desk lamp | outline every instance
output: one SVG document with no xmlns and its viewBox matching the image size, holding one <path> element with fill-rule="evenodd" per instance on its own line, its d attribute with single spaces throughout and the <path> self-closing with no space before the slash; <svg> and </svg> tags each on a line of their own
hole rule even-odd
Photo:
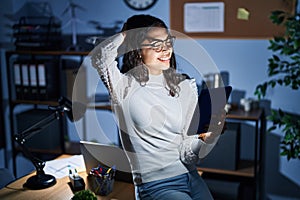
<svg viewBox="0 0 300 200">
<path fill-rule="evenodd" d="M 20 133 L 15 135 L 14 139 L 20 146 L 25 156 L 32 162 L 36 169 L 36 174 L 27 179 L 26 184 L 25 182 L 24 187 L 31 189 L 42 189 L 50 187 L 56 184 L 56 180 L 54 176 L 44 173 L 45 162 L 33 156 L 33 154 L 29 150 L 25 144 L 27 140 L 44 129 L 48 126 L 53 122 L 60 119 L 66 111 L 67 116 L 72 122 L 76 120 L 73 117 L 72 106 L 72 102 L 64 97 L 61 97 L 58 102 L 59 102 L 59 106 L 48 106 L 49 110 L 51 110 L 54 112 L 52 114 L 44 118 L 25 130 Z M 76 103 L 76 107 L 80 112 L 84 114 L 85 106 L 80 103 Z M 80 117 L 76 119 L 78 120 L 80 118 Z"/>
</svg>

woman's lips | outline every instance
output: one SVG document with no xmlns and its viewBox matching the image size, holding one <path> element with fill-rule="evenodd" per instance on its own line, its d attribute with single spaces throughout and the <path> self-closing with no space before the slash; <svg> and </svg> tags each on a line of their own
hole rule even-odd
<svg viewBox="0 0 300 200">
<path fill-rule="evenodd" d="M 165 57 L 165 59 L 163 56 L 162 58 L 158 58 L 159 61 L 164 62 L 169 62 L 170 60 L 170 58 L 169 57 Z"/>
</svg>

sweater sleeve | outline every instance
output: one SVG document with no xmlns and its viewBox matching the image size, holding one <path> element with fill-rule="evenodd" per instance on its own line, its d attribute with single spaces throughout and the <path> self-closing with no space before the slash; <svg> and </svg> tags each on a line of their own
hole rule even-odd
<svg viewBox="0 0 300 200">
<path fill-rule="evenodd" d="M 198 134 L 193 136 L 188 136 L 184 138 L 181 144 L 180 149 L 180 157 L 182 161 L 186 164 L 193 164 L 197 163 L 198 160 L 203 158 L 208 155 L 211 150 L 212 150 L 219 138 L 219 135 L 213 136 L 212 136 L 208 139 L 204 141 L 198 138 Z"/>
<path fill-rule="evenodd" d="M 124 36 L 120 33 L 100 43 L 92 52 L 91 57 L 92 65 L 97 71 L 101 79 L 109 92 L 112 103 L 118 104 L 121 99 L 122 95 L 122 83 L 124 76 L 120 71 L 116 59 L 118 55 L 118 49 L 124 40 Z"/>
<path fill-rule="evenodd" d="M 187 134 L 195 131 L 196 134 L 196 129 L 192 127 L 194 127 L 195 126 L 190 126 L 193 118 L 193 112 L 190 112 L 196 109 L 197 109 L 197 96 L 198 96 L 196 83 L 193 79 L 186 81 L 188 82 L 187 87 L 182 89 L 182 94 L 180 95 L 185 97 L 184 98 L 188 100 L 187 104 L 185 105 L 186 107 L 186 115 L 183 117 L 186 119 L 182 133 L 182 139 L 181 143 L 179 147 L 180 154 L 180 158 L 182 162 L 189 165 L 197 162 L 198 161 L 198 157 L 197 152 L 193 152 L 192 145 L 193 141 L 197 141 L 198 136 L 194 134 L 190 135 Z"/>
</svg>

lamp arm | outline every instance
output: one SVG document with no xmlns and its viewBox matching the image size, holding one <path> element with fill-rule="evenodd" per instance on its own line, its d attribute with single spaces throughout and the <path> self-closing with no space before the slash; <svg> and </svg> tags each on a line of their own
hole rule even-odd
<svg viewBox="0 0 300 200">
<path fill-rule="evenodd" d="M 25 130 L 20 133 L 15 135 L 14 138 L 14 140 L 18 143 L 22 150 L 22 151 L 27 158 L 32 162 L 36 169 L 38 174 L 44 173 L 43 169 L 45 165 L 45 162 L 33 156 L 34 155 L 30 152 L 25 144 L 27 140 L 36 134 L 40 132 L 45 128 L 47 127 L 53 122 L 60 119 L 60 112 L 56 110 L 55 112 L 45 118 L 44 118 Z"/>
<path fill-rule="evenodd" d="M 44 173 L 43 169 L 45 165 L 45 162 L 33 156 L 33 155 L 28 149 L 24 143 L 20 141 L 19 140 L 16 135 L 15 140 L 16 141 L 17 141 L 22 150 L 22 151 L 26 158 L 27 158 L 32 162 L 36 169 L 37 174 Z"/>
<path fill-rule="evenodd" d="M 37 122 L 28 128 L 22 131 L 21 133 L 17 134 L 16 135 L 22 143 L 25 143 L 27 139 L 31 138 L 34 135 L 38 133 L 51 124 L 52 121 L 59 120 L 60 116 L 58 110 L 54 110 L 56 111 L 54 112 L 50 115 Z M 21 139 L 23 140 L 20 140 Z"/>
</svg>

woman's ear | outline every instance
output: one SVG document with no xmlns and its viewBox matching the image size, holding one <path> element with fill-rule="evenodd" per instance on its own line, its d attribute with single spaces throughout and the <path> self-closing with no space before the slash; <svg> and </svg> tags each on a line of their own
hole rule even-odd
<svg viewBox="0 0 300 200">
<path fill-rule="evenodd" d="M 140 49 L 138 49 L 137 54 L 137 58 L 142 61 L 143 61 L 142 54 L 142 50 Z"/>
</svg>

